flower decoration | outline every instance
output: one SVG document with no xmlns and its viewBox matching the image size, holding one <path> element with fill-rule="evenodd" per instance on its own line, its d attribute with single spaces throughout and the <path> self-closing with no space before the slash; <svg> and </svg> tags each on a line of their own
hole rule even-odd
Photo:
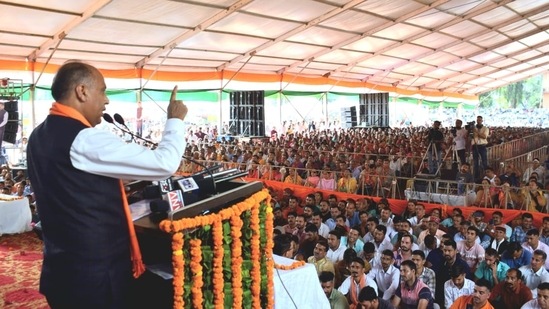
<svg viewBox="0 0 549 309">
<path fill-rule="evenodd" d="M 216 213 L 173 221 L 165 220 L 160 223 L 160 230 L 172 234 L 172 262 L 174 278 L 173 282 L 174 294 L 174 309 L 181 309 L 185 307 L 185 303 L 192 304 L 193 308 L 211 307 L 216 308 L 225 308 L 225 289 L 227 285 L 224 278 L 230 278 L 230 286 L 233 308 L 242 308 L 244 294 L 250 293 L 252 297 L 252 308 L 265 308 L 272 309 L 274 305 L 273 270 L 275 265 L 272 258 L 273 238 L 273 216 L 270 204 L 271 198 L 267 190 L 262 190 L 244 201 L 223 209 Z M 251 277 L 250 292 L 243 292 L 243 271 Z M 230 257 L 231 261 L 230 270 L 223 268 L 224 257 L 226 248 L 230 248 Z M 185 276 L 186 262 L 188 266 L 190 277 L 191 288 L 185 292 Z M 243 254 L 243 239 L 251 246 Z M 242 270 L 243 265 L 251 265 L 248 273 Z M 249 259 L 244 263 L 244 256 Z M 247 221 L 246 227 L 243 218 Z M 223 221 L 227 226 L 225 230 Z"/>
</svg>

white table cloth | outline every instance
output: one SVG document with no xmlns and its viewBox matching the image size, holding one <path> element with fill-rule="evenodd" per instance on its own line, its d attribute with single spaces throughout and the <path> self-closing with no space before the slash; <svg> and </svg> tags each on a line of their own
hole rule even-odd
<svg viewBox="0 0 549 309">
<path fill-rule="evenodd" d="M 29 206 L 29 202 L 27 198 L 11 201 L 0 201 L 0 234 L 13 234 L 26 232 L 32 230 L 31 224 L 32 216 L 31 211 Z"/>
<path fill-rule="evenodd" d="M 328 299 L 322 290 L 315 267 L 311 264 L 307 264 L 303 266 L 292 270 L 280 270 L 274 269 L 274 283 L 275 309 L 290 309 L 294 308 L 303 309 L 330 309 L 330 305 Z M 275 263 L 282 265 L 290 265 L 295 261 L 281 256 L 273 255 Z"/>
</svg>

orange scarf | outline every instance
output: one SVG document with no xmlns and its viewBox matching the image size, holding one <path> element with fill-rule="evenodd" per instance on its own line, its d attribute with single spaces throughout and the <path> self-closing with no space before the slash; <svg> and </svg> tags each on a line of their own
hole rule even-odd
<svg viewBox="0 0 549 309">
<path fill-rule="evenodd" d="M 133 223 L 133 221 L 127 200 L 122 180 L 119 181 L 123 204 L 129 230 L 131 256 L 134 278 L 138 278 L 145 271 L 145 267 L 142 261 L 142 258 Z M 50 109 L 50 115 L 62 116 L 74 119 L 79 121 L 87 127 L 91 127 L 91 125 L 80 112 L 73 108 L 56 102 L 52 106 Z"/>
<path fill-rule="evenodd" d="M 355 281 L 351 276 L 350 280 L 351 278 L 350 294 L 349 292 L 350 298 L 350 303 L 349 301 L 350 307 L 351 308 L 355 308 L 359 302 L 358 299 L 358 292 L 360 292 L 360 290 L 366 286 L 366 276 L 364 273 L 361 277 L 359 282 L 357 284 Z M 357 290 L 357 286 L 358 284 L 358 288 Z"/>
</svg>

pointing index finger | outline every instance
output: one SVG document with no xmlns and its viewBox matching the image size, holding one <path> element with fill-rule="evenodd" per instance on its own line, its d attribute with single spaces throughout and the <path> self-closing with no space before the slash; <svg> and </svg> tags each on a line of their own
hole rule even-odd
<svg viewBox="0 0 549 309">
<path fill-rule="evenodd" d="M 172 91 L 171 95 L 170 102 L 174 102 L 176 101 L 176 97 L 178 88 L 177 84 Z"/>
</svg>

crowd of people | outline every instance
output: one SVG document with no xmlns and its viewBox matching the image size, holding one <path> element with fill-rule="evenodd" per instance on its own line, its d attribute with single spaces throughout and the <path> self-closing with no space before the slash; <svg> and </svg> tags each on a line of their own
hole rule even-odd
<svg viewBox="0 0 549 309">
<path fill-rule="evenodd" d="M 549 157 L 532 159 L 524 169 L 510 162 L 498 170 L 492 167 L 500 162 L 487 162 L 486 152 L 492 137 L 501 138 L 510 132 L 501 128 L 488 128 L 483 125 L 483 117 L 478 116 L 475 125 L 458 120 L 455 126 L 446 130 L 442 129 L 438 120 L 430 128 L 376 129 L 370 128 L 327 131 L 312 130 L 302 134 L 280 136 L 274 132 L 270 138 L 252 139 L 248 142 L 223 140 L 213 143 L 201 142 L 208 137 L 203 133 L 190 139 L 185 156 L 180 172 L 193 174 L 207 165 L 221 164 L 224 169 L 239 169 L 248 172 L 249 177 L 264 180 L 274 180 L 319 189 L 366 195 L 402 197 L 405 189 L 412 187 L 410 180 L 419 173 L 439 175 L 444 171 L 453 170 L 453 176 L 444 180 L 453 182 L 454 194 L 471 196 L 471 205 L 509 209 L 527 209 L 533 211 L 547 212 L 547 196 L 545 191 L 549 185 L 549 175 L 546 171 L 549 166 Z M 544 131 L 532 128 L 516 128 L 513 137 L 526 137 Z M 198 161 L 204 164 L 193 164 Z"/>
<path fill-rule="evenodd" d="M 294 195 L 291 189 L 286 189 L 279 195 L 274 190 L 272 202 L 275 221 L 275 244 L 274 253 L 293 259 L 305 261 L 314 265 L 318 274 L 320 283 L 332 308 L 450 308 L 455 309 L 478 308 L 514 309 L 549 308 L 549 216 L 544 217 L 541 226 L 534 226 L 532 213 L 526 212 L 522 214 L 519 224 L 513 227 L 504 223 L 503 213 L 495 210 L 490 217 L 479 209 L 466 218 L 459 207 L 455 207 L 451 216 L 445 217 L 442 209 L 436 208 L 427 213 L 424 205 L 411 199 L 403 213 L 393 213 L 387 199 L 381 199 L 376 203 L 368 198 L 338 200 L 335 195 L 326 196 L 320 191 L 314 191 L 302 201 Z"/>
</svg>

